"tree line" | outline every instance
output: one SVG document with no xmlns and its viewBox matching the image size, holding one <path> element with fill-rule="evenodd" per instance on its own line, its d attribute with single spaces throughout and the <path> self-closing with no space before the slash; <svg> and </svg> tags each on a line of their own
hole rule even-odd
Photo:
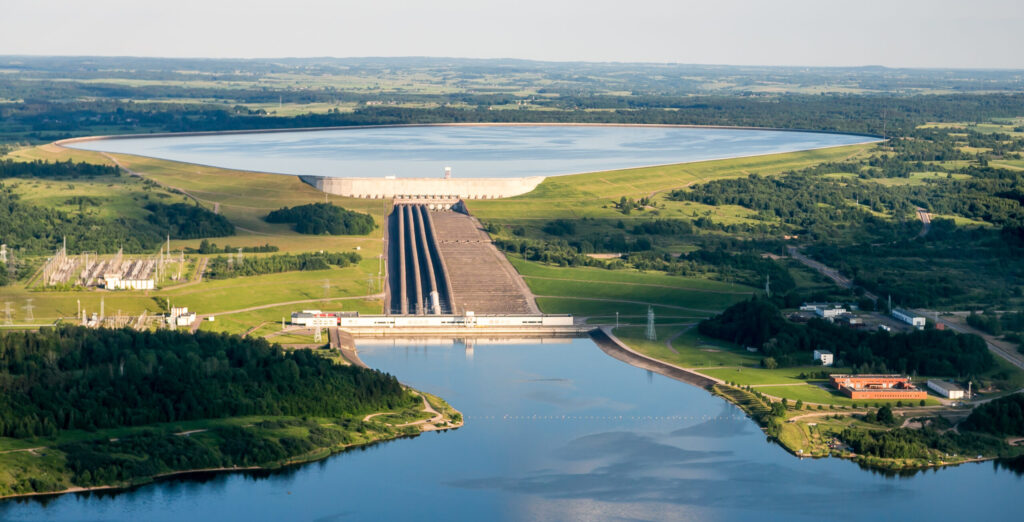
<svg viewBox="0 0 1024 522">
<path fill-rule="evenodd" d="M 78 429 L 90 430 L 168 422 L 247 415 L 337 416 L 382 410 L 410 404 L 412 400 L 394 377 L 377 371 L 335 364 L 309 350 L 287 351 L 262 339 L 199 331 L 193 334 L 172 331 L 140 332 L 132 330 L 91 329 L 65 325 L 32 332 L 9 332 L 0 334 L 0 436 L 19 438 L 56 435 L 59 431 Z"/>
<path fill-rule="evenodd" d="M 823 319 L 813 319 L 804 325 L 787 321 L 776 306 L 767 299 L 756 298 L 734 304 L 720 314 L 702 321 L 698 326 L 699 333 L 741 345 L 758 348 L 763 355 L 781 366 L 797 366 L 811 363 L 812 352 L 818 348 L 834 352 L 836 366 L 851 366 L 857 373 L 892 372 L 919 375 L 962 377 L 981 374 L 993 368 L 995 362 L 984 341 L 979 336 L 932 329 L 893 334 L 882 331 L 866 331 L 835 325 Z"/>
<path fill-rule="evenodd" d="M 225 257 L 219 256 L 209 261 L 207 268 L 207 276 L 212 279 L 219 279 L 294 271 L 328 270 L 333 266 L 343 268 L 357 264 L 363 259 L 357 252 L 328 253 L 314 253 L 288 254 L 265 256 L 254 256 L 237 259 L 231 256 Z"/>
</svg>

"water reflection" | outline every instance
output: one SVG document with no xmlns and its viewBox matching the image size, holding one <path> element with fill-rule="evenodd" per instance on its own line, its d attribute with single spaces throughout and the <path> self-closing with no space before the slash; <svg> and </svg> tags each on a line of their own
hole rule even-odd
<svg viewBox="0 0 1024 522">
<path fill-rule="evenodd" d="M 419 346 L 360 346 L 360 356 L 366 363 L 394 374 L 415 387 L 441 395 L 462 411 L 468 421 L 464 429 L 381 444 L 337 455 L 322 462 L 273 472 L 175 478 L 120 494 L 86 494 L 0 504 L 0 519 L 101 520 L 338 520 L 402 520 L 434 518 L 505 520 L 627 519 L 678 520 L 819 520 L 840 514 L 847 519 L 953 519 L 1016 520 L 1022 480 L 1021 463 L 974 464 L 906 477 L 892 477 L 862 471 L 855 463 L 836 459 L 797 459 L 765 440 L 764 434 L 735 407 L 701 389 L 637 369 L 609 357 L 588 340 L 574 340 L 567 344 L 475 345 L 473 360 L 467 360 L 463 344 Z"/>
</svg>

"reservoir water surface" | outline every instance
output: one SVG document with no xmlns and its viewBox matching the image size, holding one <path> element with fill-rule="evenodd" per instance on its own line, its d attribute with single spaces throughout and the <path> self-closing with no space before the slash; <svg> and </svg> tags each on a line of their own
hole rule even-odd
<svg viewBox="0 0 1024 522">
<path fill-rule="evenodd" d="M 529 125 L 460 125 L 359 128 L 310 131 L 197 135 L 115 139 L 80 142 L 70 145 L 76 148 L 137 155 L 239 170 L 334 177 L 440 177 L 445 166 L 452 167 L 455 178 L 498 178 L 558 175 L 796 151 L 875 141 L 871 137 L 825 133 L 735 129 L 640 126 Z"/>
<path fill-rule="evenodd" d="M 467 417 L 465 428 L 390 442 L 269 475 L 233 474 L 167 481 L 116 494 L 78 494 L 0 503 L 0 520 L 310 520 L 734 520 L 1019 520 L 1024 478 L 996 463 L 977 463 L 901 477 L 883 476 L 839 459 L 797 459 L 772 443 L 736 408 L 701 389 L 632 367 L 606 355 L 587 338 L 551 344 L 479 345 L 468 351 L 464 345 L 361 346 L 359 352 L 366 363 L 394 374 L 407 384 L 445 397 Z"/>
</svg>

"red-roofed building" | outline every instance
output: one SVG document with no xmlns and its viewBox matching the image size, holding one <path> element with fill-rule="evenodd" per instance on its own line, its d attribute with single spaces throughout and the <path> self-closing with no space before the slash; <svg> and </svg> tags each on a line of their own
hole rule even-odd
<svg viewBox="0 0 1024 522">
<path fill-rule="evenodd" d="M 927 397 L 927 392 L 915 387 L 910 381 L 909 377 L 897 374 L 853 375 L 834 374 L 830 376 L 832 385 L 839 391 L 852 399 L 866 400 L 875 399 L 923 399 Z"/>
</svg>

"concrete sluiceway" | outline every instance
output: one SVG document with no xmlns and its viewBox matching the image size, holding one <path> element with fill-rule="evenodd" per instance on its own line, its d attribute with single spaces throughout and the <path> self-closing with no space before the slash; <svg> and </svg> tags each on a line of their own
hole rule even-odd
<svg viewBox="0 0 1024 522">
<path fill-rule="evenodd" d="M 461 212 L 444 210 L 431 211 L 425 204 L 396 203 L 388 221 L 388 305 L 390 314 L 417 315 L 475 313 L 479 315 L 500 314 L 540 314 L 535 301 L 521 277 L 492 243 L 477 219 Z"/>
</svg>

